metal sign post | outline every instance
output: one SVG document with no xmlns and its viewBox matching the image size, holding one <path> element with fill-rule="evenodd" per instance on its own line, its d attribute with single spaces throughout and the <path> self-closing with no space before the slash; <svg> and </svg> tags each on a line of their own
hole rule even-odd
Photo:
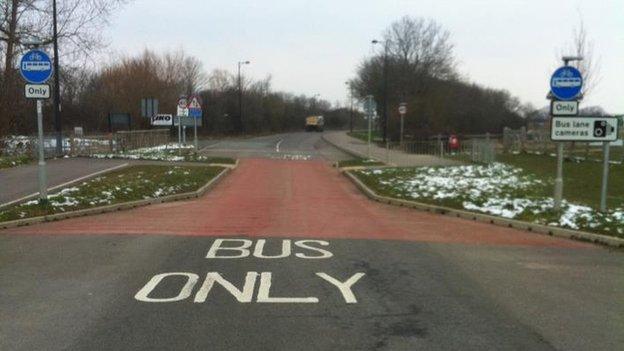
<svg viewBox="0 0 624 351">
<path fill-rule="evenodd" d="M 570 61 L 583 59 L 578 57 L 573 58 L 569 57 L 563 57 L 564 66 L 556 70 L 551 77 L 550 82 L 550 96 L 552 96 L 552 100 L 567 101 L 577 101 L 582 89 L 583 80 L 580 72 L 575 68 L 568 65 Z M 557 168 L 554 193 L 554 210 L 560 210 L 563 196 L 563 145 L 560 141 L 557 145 Z M 551 122 L 554 115 L 551 110 Z M 554 102 L 551 106 L 558 106 Z M 575 108 L 578 112 L 578 103 Z"/>
<path fill-rule="evenodd" d="M 368 127 L 367 150 L 367 157 L 371 159 L 371 149 L 372 127 L 372 120 L 373 114 L 375 107 L 375 103 L 372 95 L 368 95 L 366 99 L 365 105 L 365 109 L 367 113 L 368 117 Z"/>
<path fill-rule="evenodd" d="M 401 117 L 400 124 L 400 145 L 402 146 L 404 142 L 404 119 L 405 115 L 407 112 L 407 103 L 401 103 L 399 106 L 399 112 Z"/>
<path fill-rule="evenodd" d="M 198 145 L 197 128 L 197 118 L 194 118 L 194 146 L 195 152 L 198 152 Z"/>
<path fill-rule="evenodd" d="M 198 146 L 197 129 L 198 125 L 197 120 L 202 117 L 202 108 L 199 96 L 193 95 L 190 99 L 188 106 L 189 114 L 193 118 L 194 136 L 194 144 L 195 152 L 199 151 L 198 150 Z"/>
<path fill-rule="evenodd" d="M 35 49 L 31 50 L 24 54 L 20 62 L 20 72 L 23 78 L 30 84 L 26 84 L 25 91 L 26 98 L 31 99 L 36 99 L 37 124 L 38 128 L 38 174 L 39 196 L 40 202 L 47 201 L 47 175 L 44 151 L 43 120 L 43 99 L 50 98 L 50 91 L 49 86 L 44 84 L 52 75 L 52 63 L 48 55 L 43 51 Z M 56 146 L 62 148 L 62 140 L 60 140 L 61 144 Z"/>
<path fill-rule="evenodd" d="M 176 115 L 178 123 L 178 155 L 181 155 L 181 149 L 183 141 L 182 138 L 182 125 L 181 118 L 188 116 L 188 101 L 186 95 L 181 95 L 178 100 L 177 107 L 177 113 Z"/>
<path fill-rule="evenodd" d="M 181 134 L 182 123 L 181 122 L 181 116 L 177 115 L 179 116 L 176 116 L 178 121 L 178 153 L 180 156 L 181 152 L 181 147 L 182 143 Z"/>
<path fill-rule="evenodd" d="M 603 169 L 602 180 L 601 191 L 600 212 L 607 212 L 607 202 L 608 182 L 609 172 L 610 150 L 610 142 L 603 142 Z"/>
<path fill-rule="evenodd" d="M 38 172 L 39 194 L 40 201 L 47 201 L 47 175 L 45 158 L 44 153 L 44 147 L 43 124 L 43 100 L 37 98 L 36 102 L 37 106 L 37 114 L 38 136 L 38 151 L 39 155 L 38 166 Z"/>
<path fill-rule="evenodd" d="M 588 116 L 566 117 L 558 117 L 556 116 L 551 118 L 551 140 L 559 143 L 557 147 L 562 147 L 562 142 L 569 141 L 592 142 L 602 142 L 604 158 L 603 165 L 601 195 L 600 210 L 604 212 L 607 208 L 607 191 L 609 168 L 609 164 L 610 142 L 618 141 L 619 131 L 619 121 L 617 117 L 598 117 Z M 557 180 L 562 179 L 560 172 L 562 166 L 562 159 L 558 159 L 558 167 Z"/>
</svg>

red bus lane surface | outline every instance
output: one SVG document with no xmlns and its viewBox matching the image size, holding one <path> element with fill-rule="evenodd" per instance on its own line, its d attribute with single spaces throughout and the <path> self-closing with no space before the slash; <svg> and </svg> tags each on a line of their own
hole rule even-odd
<svg viewBox="0 0 624 351">
<path fill-rule="evenodd" d="M 368 200 L 359 190 L 337 171 L 322 161 L 292 161 L 261 159 L 242 160 L 239 167 L 205 196 L 196 200 L 155 205 L 122 212 L 93 216 L 12 229 L 6 232 L 25 234 L 168 234 L 191 235 L 236 235 L 335 238 L 380 239 L 479 244 L 543 246 L 579 248 L 592 246 L 587 244 L 544 236 L 502 227 L 416 211 L 411 209 L 381 204 Z"/>
</svg>

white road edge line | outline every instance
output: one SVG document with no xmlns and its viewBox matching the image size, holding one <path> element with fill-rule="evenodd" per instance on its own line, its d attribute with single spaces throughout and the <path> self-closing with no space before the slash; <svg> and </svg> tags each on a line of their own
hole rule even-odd
<svg viewBox="0 0 624 351">
<path fill-rule="evenodd" d="M 83 180 L 100 175 L 100 174 L 110 172 L 118 169 L 123 168 L 129 165 L 129 163 L 123 163 L 123 164 L 95 172 L 75 179 L 49 188 L 46 190 L 53 191 L 58 189 Z M 15 200 L 1 204 L 0 205 L 0 209 L 28 200 L 40 194 L 37 192 L 32 194 L 31 194 Z"/>
<path fill-rule="evenodd" d="M 278 153 L 280 152 L 280 146 L 283 141 L 283 139 L 280 139 L 277 143 L 275 148 Z"/>
</svg>

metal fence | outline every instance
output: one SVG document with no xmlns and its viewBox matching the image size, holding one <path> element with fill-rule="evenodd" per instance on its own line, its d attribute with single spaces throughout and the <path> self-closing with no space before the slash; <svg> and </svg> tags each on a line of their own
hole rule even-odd
<svg viewBox="0 0 624 351">
<path fill-rule="evenodd" d="M 527 130 L 523 128 L 516 130 L 506 128 L 503 134 L 493 134 L 465 135 L 461 136 L 457 147 L 451 147 L 448 141 L 448 136 L 435 136 L 428 139 L 417 141 L 407 141 L 403 143 L 389 143 L 389 149 L 401 151 L 410 154 L 426 155 L 444 158 L 449 158 L 480 163 L 491 163 L 496 161 L 499 155 L 529 154 L 546 155 L 555 155 L 558 143 L 551 142 L 548 130 Z M 564 146 L 564 157 L 579 162 L 587 161 L 596 162 L 603 160 L 603 152 L 602 143 L 588 142 L 566 142 Z M 611 144 L 610 161 L 624 164 L 624 143 L 620 140 Z"/>
<path fill-rule="evenodd" d="M 527 131 L 523 128 L 516 130 L 505 128 L 502 139 L 499 142 L 502 147 L 499 152 L 507 154 L 515 154 L 522 153 L 550 155 L 556 153 L 558 143 L 550 141 L 550 131 L 546 129 L 532 130 Z M 600 161 L 603 157 L 603 150 L 601 142 L 564 142 L 564 149 L 565 157 L 573 159 L 577 161 Z M 616 162 L 624 162 L 624 144 L 621 137 L 617 142 L 612 143 L 610 159 Z"/>
<path fill-rule="evenodd" d="M 168 129 L 155 129 L 149 130 L 125 131 L 102 135 L 83 135 L 66 134 L 62 135 L 62 155 L 57 155 L 57 139 L 56 135 L 44 135 L 44 153 L 47 158 L 62 156 L 90 156 L 94 154 L 111 153 L 117 153 L 124 152 L 140 148 L 152 147 L 167 144 L 171 141 L 170 132 Z M 10 136 L 1 140 L 0 147 L 0 155 L 9 156 L 29 155 L 36 157 L 38 142 L 37 136 Z"/>
<path fill-rule="evenodd" d="M 490 163 L 495 161 L 497 152 L 500 148 L 496 139 L 491 139 L 487 137 L 481 138 L 476 138 L 460 140 L 458 144 L 454 145 L 450 144 L 447 138 L 436 138 L 436 140 L 408 141 L 402 143 L 394 142 L 388 142 L 388 150 L 398 151 L 407 154 L 424 155 L 443 158 L 447 158 L 482 163 Z M 379 144 L 380 148 L 385 146 Z"/>
</svg>

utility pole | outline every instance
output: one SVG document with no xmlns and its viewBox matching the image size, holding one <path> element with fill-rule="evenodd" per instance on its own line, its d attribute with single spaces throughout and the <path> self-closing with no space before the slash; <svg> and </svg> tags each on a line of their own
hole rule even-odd
<svg viewBox="0 0 624 351">
<path fill-rule="evenodd" d="M 381 41 L 377 40 L 372 40 L 372 44 L 384 43 L 383 69 L 382 73 L 383 77 L 383 84 L 382 107 L 382 132 L 383 142 L 385 143 L 387 139 L 387 113 L 388 77 L 387 70 L 388 62 L 387 64 L 388 56 L 388 41 L 386 40 Z"/>
<path fill-rule="evenodd" d="M 250 61 L 239 61 L 238 64 L 238 89 L 239 111 L 239 116 L 238 125 L 237 127 L 241 133 L 244 131 L 243 114 L 242 100 L 243 100 L 242 86 L 241 71 L 241 66 L 250 64 Z"/>
<path fill-rule="evenodd" d="M 353 130 L 353 90 L 350 83 L 349 82 L 345 82 L 345 85 L 347 85 L 349 90 L 349 94 L 350 114 L 350 131 L 352 134 Z"/>
<path fill-rule="evenodd" d="M 388 125 L 387 116 L 387 111 L 388 89 L 388 82 L 387 61 L 388 57 L 387 50 L 388 50 L 387 41 L 384 41 L 384 48 L 383 71 L 383 98 L 382 102 L 383 104 L 382 109 L 383 119 L 382 117 L 383 129 L 383 142 L 386 143 L 387 139 L 387 123 Z"/>
<path fill-rule="evenodd" d="M 56 155 L 61 156 L 63 152 L 62 137 L 62 132 L 60 100 L 59 62 L 58 40 L 57 17 L 57 11 L 56 0 L 53 0 L 53 45 L 54 59 L 53 63 L 54 67 L 53 71 L 54 75 L 53 103 L 54 107 L 53 110 L 55 133 L 56 131 Z"/>
</svg>

